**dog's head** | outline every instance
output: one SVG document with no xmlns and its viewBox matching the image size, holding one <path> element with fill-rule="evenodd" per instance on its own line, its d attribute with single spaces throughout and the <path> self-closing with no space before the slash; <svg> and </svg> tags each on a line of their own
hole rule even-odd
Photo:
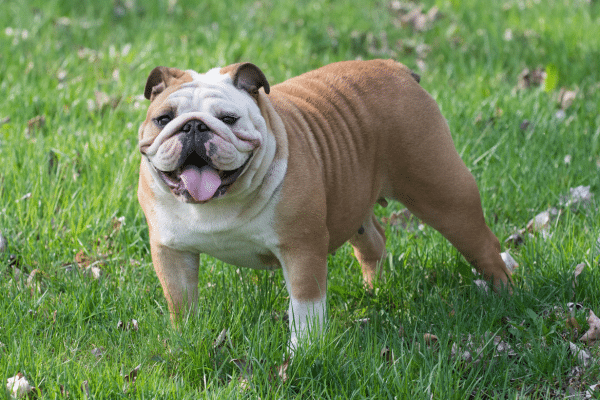
<svg viewBox="0 0 600 400">
<path fill-rule="evenodd" d="M 175 68 L 157 67 L 149 75 L 143 95 L 151 101 L 146 118 L 139 130 L 139 147 L 141 152 L 149 161 L 155 180 L 166 187 L 181 201 L 191 203 L 205 203 L 235 190 L 235 184 L 244 174 L 255 154 L 265 142 L 267 133 L 266 125 L 257 104 L 258 90 L 262 88 L 268 95 L 269 85 L 262 71 L 252 63 L 241 63 L 199 74 L 191 70 L 183 71 Z"/>
</svg>

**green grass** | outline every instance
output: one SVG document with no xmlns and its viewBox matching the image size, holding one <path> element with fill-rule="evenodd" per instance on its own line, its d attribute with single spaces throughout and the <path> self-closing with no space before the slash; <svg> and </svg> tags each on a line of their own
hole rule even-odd
<svg viewBox="0 0 600 400">
<path fill-rule="evenodd" d="M 224 2 L 214 1 L 108 2 L 34 1 L 3 1 L 0 24 L 0 230 L 9 243 L 0 260 L 0 383 L 20 372 L 48 398 L 84 398 L 86 380 L 91 398 L 262 398 L 484 399 L 563 398 L 572 390 L 580 394 L 598 382 L 600 351 L 577 340 L 587 329 L 588 308 L 600 315 L 599 251 L 594 246 L 600 235 L 598 203 L 573 211 L 560 206 L 561 197 L 574 187 L 588 184 L 597 200 L 600 188 L 600 4 L 583 0 L 494 2 L 470 0 L 424 1 L 424 11 L 437 4 L 443 17 L 424 33 L 394 24 L 398 14 L 387 1 L 274 1 Z M 242 271 L 205 256 L 201 260 L 199 312 L 179 331 L 170 326 L 162 292 L 151 265 L 146 224 L 136 199 L 138 161 L 137 128 L 144 117 L 146 101 L 140 98 L 148 72 L 157 64 L 204 70 L 243 60 L 259 64 L 272 84 L 336 60 L 378 57 L 396 58 L 422 74 L 421 84 L 436 98 L 453 131 L 456 146 L 478 181 L 488 223 L 502 241 L 548 207 L 559 207 L 564 213 L 552 222 L 550 239 L 525 235 L 525 245 L 510 251 L 521 265 L 514 275 L 517 289 L 512 297 L 487 296 L 476 289 L 466 263 L 440 235 L 428 227 L 415 233 L 387 227 L 389 259 L 387 279 L 371 293 L 363 291 L 359 268 L 347 245 L 329 259 L 329 328 L 320 342 L 299 352 L 288 367 L 286 381 L 276 378 L 287 341 L 287 295 L 281 272 Z M 556 85 L 517 90 L 519 75 L 524 68 L 555 70 Z M 578 361 L 569 351 L 568 340 L 589 352 L 595 361 L 574 374 Z M 556 98 L 561 87 L 579 92 L 561 119 Z M 471 363 L 451 354 L 453 344 L 464 350 L 480 347 L 481 357 Z M 515 355 L 494 352 L 492 336 L 497 335 L 513 347 Z M 579 328 L 567 325 L 567 302 L 579 302 L 585 308 L 574 312 Z M 95 279 L 84 272 L 85 258 L 102 270 L 102 278 Z M 573 269 L 579 262 L 587 265 L 573 290 Z M 212 344 L 224 327 L 230 332 L 221 348 Z M 383 218 L 402 206 L 395 203 L 376 211 Z M 36 268 L 39 290 L 16 270 L 30 275 Z M 428 346 L 422 337 L 427 332 L 439 337 L 438 345 Z M 118 328 L 118 322 L 139 321 L 139 330 Z M 135 383 L 127 383 L 125 377 L 141 363 Z M 28 130 L 28 121 L 42 115 L 46 121 Z M 108 95 L 108 104 L 98 104 L 97 92 Z M 380 353 L 387 346 L 394 359 Z"/>
</svg>

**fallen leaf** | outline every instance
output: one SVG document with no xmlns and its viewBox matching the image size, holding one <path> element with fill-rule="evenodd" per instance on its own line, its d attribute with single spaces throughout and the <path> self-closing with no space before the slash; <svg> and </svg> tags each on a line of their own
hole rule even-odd
<svg viewBox="0 0 600 400">
<path fill-rule="evenodd" d="M 80 268 L 84 268 L 90 265 L 90 257 L 88 257 L 83 249 L 82 248 L 75 256 L 75 260 L 78 265 Z"/>
<path fill-rule="evenodd" d="M 60 384 L 62 385 L 59 385 L 60 392 L 61 394 L 64 398 L 68 398 L 70 395 L 69 391 L 65 389 L 64 385 Z"/>
<path fill-rule="evenodd" d="M 546 73 L 544 69 L 539 67 L 533 71 L 528 68 L 524 69 L 519 76 L 517 88 L 520 89 L 528 89 L 533 87 L 537 87 L 541 86 L 544 82 L 546 78 Z"/>
<path fill-rule="evenodd" d="M 487 282 L 487 281 L 479 279 L 475 280 L 472 282 L 484 293 L 488 294 L 489 292 L 489 286 Z"/>
<path fill-rule="evenodd" d="M 123 216 L 119 217 L 113 217 L 112 222 L 113 233 L 114 232 L 118 232 L 121 228 L 125 221 L 125 217 Z"/>
<path fill-rule="evenodd" d="M 100 347 L 96 347 L 91 350 L 92 355 L 93 355 L 98 359 L 99 359 L 103 356 L 105 352 L 105 348 L 101 346 Z"/>
<path fill-rule="evenodd" d="M 425 344 L 430 345 L 434 344 L 438 342 L 438 338 L 436 335 L 428 333 L 425 333 L 423 337 L 424 339 Z"/>
<path fill-rule="evenodd" d="M 441 15 L 438 7 L 434 6 L 425 13 L 422 12 L 422 6 L 417 6 L 411 3 L 407 3 L 404 7 L 392 4 L 392 10 L 399 11 L 400 16 L 399 21 L 401 26 L 407 26 L 412 27 L 412 29 L 418 32 L 426 31 L 432 28 L 435 21 L 441 17 Z"/>
<path fill-rule="evenodd" d="M 91 111 L 97 110 L 102 111 L 106 108 L 111 107 L 109 108 L 115 109 L 118 105 L 120 103 L 121 97 L 111 97 L 104 92 L 98 91 L 94 91 L 95 99 L 92 101 L 88 101 L 88 110 Z"/>
<path fill-rule="evenodd" d="M 577 358 L 579 362 L 583 367 L 587 367 L 589 365 L 591 357 L 589 353 L 584 350 L 580 349 L 578 346 L 571 342 L 569 342 L 569 348 L 572 354 L 577 357 Z"/>
<path fill-rule="evenodd" d="M 579 330 L 580 328 L 579 324 L 576 318 L 574 317 L 568 317 L 566 321 L 567 326 L 574 329 Z"/>
<path fill-rule="evenodd" d="M 403 326 L 400 326 L 398 330 L 398 335 L 401 337 L 403 337 L 405 333 L 404 328 Z"/>
<path fill-rule="evenodd" d="M 118 321 L 117 325 L 117 329 L 128 331 L 129 330 L 138 331 L 139 329 L 139 325 L 137 320 L 136 319 L 132 319 L 132 320 L 127 322 L 126 324 L 121 320 Z"/>
<path fill-rule="evenodd" d="M 517 354 L 512 348 L 509 343 L 506 342 L 502 340 L 501 336 L 495 336 L 493 341 L 496 349 L 497 353 L 501 354 L 502 353 L 506 353 L 510 356 L 516 356 Z"/>
<path fill-rule="evenodd" d="M 86 380 L 82 382 L 81 389 L 84 393 L 85 397 L 88 398 L 90 397 L 90 392 L 89 385 L 87 380 Z"/>
<path fill-rule="evenodd" d="M 7 383 L 6 388 L 9 392 L 13 398 L 22 398 L 35 389 L 24 376 L 20 371 L 14 376 L 7 379 Z"/>
<path fill-rule="evenodd" d="M 252 367 L 250 363 L 245 360 L 241 359 L 232 359 L 231 362 L 236 365 L 239 369 L 243 376 L 248 378 L 252 376 Z"/>
<path fill-rule="evenodd" d="M 288 358 L 287 358 L 284 363 L 277 368 L 278 377 L 283 381 L 281 382 L 286 382 L 288 379 L 287 371 L 289 364 L 290 359 Z"/>
<path fill-rule="evenodd" d="M 228 334 L 228 329 L 226 328 L 224 328 L 217 337 L 213 343 L 213 348 L 218 348 L 222 346 L 225 342 L 227 338 Z"/>
<path fill-rule="evenodd" d="M 550 224 L 551 219 L 549 211 L 545 211 L 536 215 L 533 219 L 528 222 L 526 229 L 530 232 L 536 232 L 545 231 L 549 230 Z"/>
<path fill-rule="evenodd" d="M 575 100 L 577 96 L 577 91 L 569 90 L 562 88 L 559 93 L 558 97 L 558 101 L 560 105 L 561 109 L 565 110 L 571 106 Z"/>
<path fill-rule="evenodd" d="M 138 331 L 139 329 L 139 325 L 137 320 L 136 319 L 132 319 L 131 322 L 131 326 L 128 322 L 127 329 L 130 329 L 134 331 Z"/>
<path fill-rule="evenodd" d="M 102 274 L 102 270 L 94 264 L 97 264 L 95 263 L 86 268 L 84 275 L 88 276 L 92 276 L 94 279 L 98 279 L 100 278 Z"/>
<path fill-rule="evenodd" d="M 573 288 L 575 288 L 577 285 L 577 278 L 583 271 L 586 265 L 585 263 L 580 263 L 575 267 L 574 274 Z"/>
<path fill-rule="evenodd" d="M 600 383 L 596 383 L 598 384 L 591 385 L 589 389 L 589 390 L 586 391 L 585 396 L 586 399 L 590 399 L 594 397 L 593 391 L 599 390 L 600 392 Z"/>
<path fill-rule="evenodd" d="M 7 241 L 3 235 L 1 231 L 0 232 L 0 253 L 1 253 L 5 252 L 8 246 L 8 242 Z"/>
<path fill-rule="evenodd" d="M 384 346 L 380 352 L 380 357 L 384 359 L 387 363 L 392 364 L 395 362 L 395 356 L 393 352 L 388 346 Z"/>
<path fill-rule="evenodd" d="M 512 247 L 519 247 L 524 244 L 524 240 L 523 236 L 519 233 L 515 233 L 511 235 L 505 240 L 505 244 L 506 244 Z"/>
<path fill-rule="evenodd" d="M 520 267 L 519 266 L 515 259 L 510 255 L 508 251 L 500 253 L 501 257 L 505 264 L 507 268 L 510 272 L 514 272 L 516 268 Z"/>
<path fill-rule="evenodd" d="M 44 126 L 46 121 L 46 119 L 44 115 L 39 115 L 27 121 L 27 127 L 25 131 L 25 136 L 29 137 Z"/>
<path fill-rule="evenodd" d="M 584 185 L 569 189 L 569 195 L 561 196 L 561 205 L 565 207 L 570 207 L 574 211 L 578 208 L 582 206 L 588 206 L 592 200 L 593 194 L 590 190 L 590 186 L 582 186 Z"/>
<path fill-rule="evenodd" d="M 42 285 L 42 281 L 43 273 L 38 269 L 34 269 L 29 275 L 26 282 L 26 287 L 30 288 L 32 295 L 36 292 L 41 293 L 43 288 Z"/>
<path fill-rule="evenodd" d="M 451 357 L 453 358 L 458 356 L 458 357 L 464 361 L 469 362 L 473 361 L 473 358 L 470 351 L 466 350 L 464 351 L 455 343 L 453 343 L 451 350 Z"/>
<path fill-rule="evenodd" d="M 128 375 L 124 376 L 125 383 L 126 382 L 131 384 L 135 383 L 135 381 L 137 378 L 138 373 L 141 367 L 141 364 L 138 364 Z"/>
<path fill-rule="evenodd" d="M 387 224 L 391 227 L 399 229 L 410 231 L 415 231 L 419 229 L 420 222 L 408 209 L 404 209 L 404 210 L 392 212 L 388 218 L 382 218 L 382 222 Z"/>
<path fill-rule="evenodd" d="M 589 315 L 587 321 L 589 325 L 589 329 L 579 340 L 583 342 L 591 342 L 600 339 L 600 318 L 597 317 L 591 309 Z"/>
<path fill-rule="evenodd" d="M 32 193 L 30 192 L 28 193 L 27 193 L 20 198 L 16 200 L 17 203 L 23 201 L 28 200 L 30 197 L 31 199 Z"/>
</svg>

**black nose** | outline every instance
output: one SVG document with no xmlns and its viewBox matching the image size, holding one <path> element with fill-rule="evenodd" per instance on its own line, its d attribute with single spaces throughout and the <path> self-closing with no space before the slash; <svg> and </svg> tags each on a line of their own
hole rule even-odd
<svg viewBox="0 0 600 400">
<path fill-rule="evenodd" d="M 200 133 L 210 131 L 210 130 L 206 124 L 199 120 L 190 120 L 182 127 L 182 131 L 186 133 Z"/>
</svg>

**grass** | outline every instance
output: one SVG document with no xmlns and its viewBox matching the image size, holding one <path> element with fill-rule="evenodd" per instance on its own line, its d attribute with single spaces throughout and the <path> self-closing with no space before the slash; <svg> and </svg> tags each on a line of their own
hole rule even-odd
<svg viewBox="0 0 600 400">
<path fill-rule="evenodd" d="M 576 210 L 559 204 L 572 187 L 589 184 L 596 200 L 600 194 L 600 4 L 582 0 L 485 2 L 476 0 L 424 1 L 424 13 L 436 4 L 443 16 L 424 31 L 398 26 L 398 4 L 385 1 L 296 1 L 220 2 L 164 1 L 149 5 L 140 1 L 92 2 L 4 0 L 0 17 L 0 230 L 9 244 L 0 257 L 0 379 L 6 379 L 21 371 L 38 390 L 38 398 L 145 398 L 328 398 L 419 399 L 560 398 L 585 391 L 598 382 L 600 350 L 577 340 L 587 329 L 588 309 L 600 314 L 599 217 L 597 202 Z M 150 262 L 147 228 L 135 196 L 138 164 L 137 128 L 145 113 L 146 101 L 140 98 L 148 72 L 157 64 L 204 70 L 246 59 L 260 66 L 272 84 L 335 60 L 394 57 L 422 74 L 422 85 L 436 98 L 451 127 L 458 150 L 478 181 L 488 222 L 501 241 L 551 206 L 563 211 L 551 224 L 549 238 L 525 235 L 525 244 L 510 251 L 521 265 L 514 275 L 518 288 L 512 297 L 487 296 L 475 287 L 469 267 L 440 235 L 429 228 L 412 232 L 388 226 L 388 277 L 372 294 L 363 291 L 359 268 L 346 245 L 329 259 L 329 328 L 320 342 L 298 353 L 287 369 L 287 380 L 276 378 L 288 336 L 286 319 L 287 295 L 281 272 L 242 271 L 207 257 L 201 258 L 200 308 L 179 331 L 170 326 L 162 293 Z M 542 67 L 554 77 L 538 88 L 516 89 L 522 69 Z M 589 352 L 594 362 L 584 368 L 569 351 L 569 340 Z M 562 112 L 556 100 L 561 88 L 578 91 L 574 103 Z M 495 351 L 494 334 L 511 345 L 515 354 Z M 377 212 L 382 218 L 403 207 L 395 203 Z M 587 265 L 574 287 L 573 268 L 580 263 Z M 221 347 L 212 344 L 225 327 L 229 335 Z M 101 277 L 96 280 L 85 268 L 100 267 Z M 456 354 L 457 348 L 472 353 L 472 362 Z M 581 310 L 565 311 L 569 302 L 581 303 Z M 425 333 L 437 335 L 437 344 L 427 344 Z"/>
</svg>

